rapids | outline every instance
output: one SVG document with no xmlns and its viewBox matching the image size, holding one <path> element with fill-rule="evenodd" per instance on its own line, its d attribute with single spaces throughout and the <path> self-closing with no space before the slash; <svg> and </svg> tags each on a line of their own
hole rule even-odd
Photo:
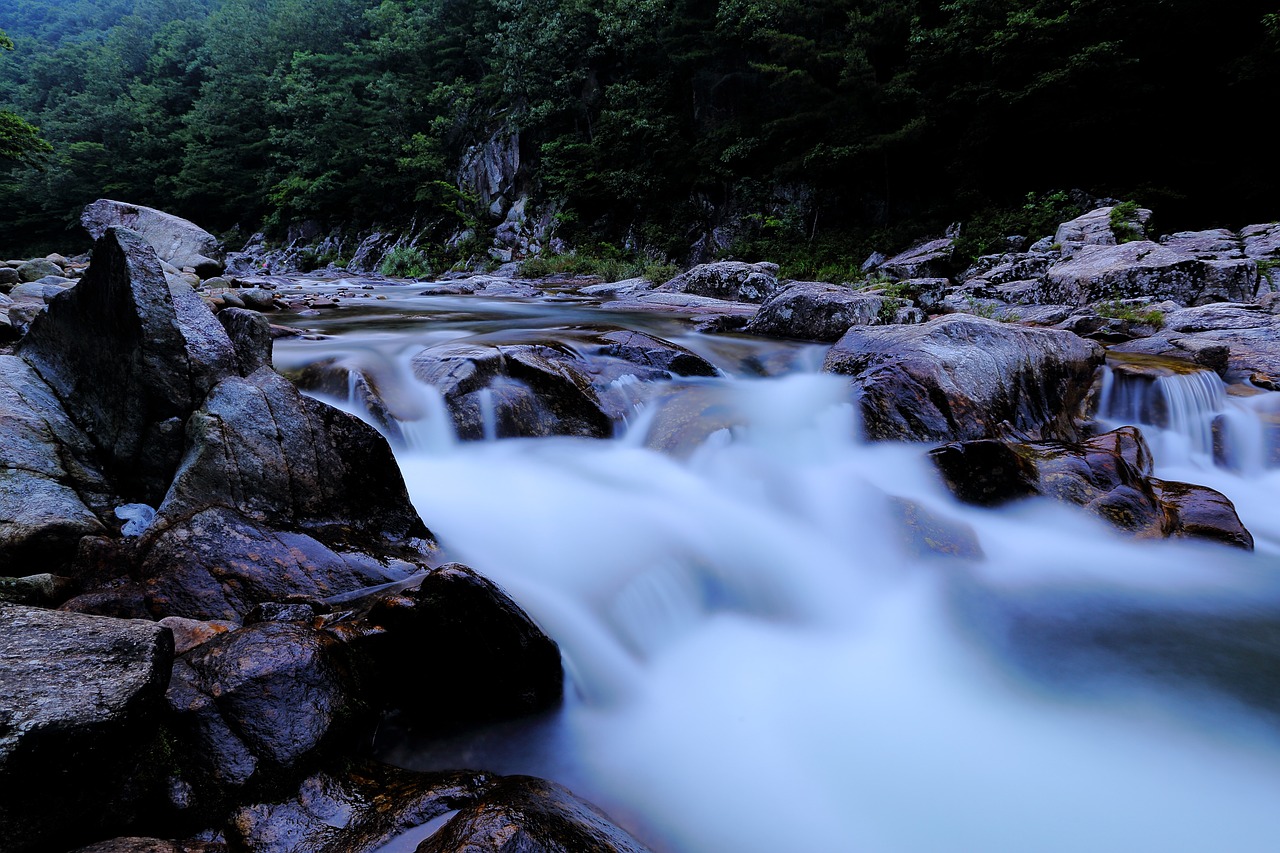
<svg viewBox="0 0 1280 853">
<path fill-rule="evenodd" d="M 674 853 L 800 850 L 935 853 L 955 851 L 1272 851 L 1280 837 L 1280 740 L 1276 650 L 1280 645 L 1280 526 L 1274 512 L 1280 480 L 1262 440 L 1278 394 L 1237 399 L 1196 373 L 1148 390 L 1169 399 L 1162 424 L 1144 424 L 1161 477 L 1212 485 L 1232 498 L 1259 545 L 1252 556 L 1222 547 L 1129 540 L 1080 512 L 1035 500 L 993 512 L 955 503 L 933 476 L 922 446 L 861 443 L 848 386 L 817 371 L 824 348 L 728 335 L 697 335 L 676 317 L 609 313 L 567 297 L 543 302 L 411 294 L 388 286 L 387 300 L 321 317 L 288 318 L 327 337 L 276 341 L 276 364 L 282 371 L 334 356 L 376 376 L 405 436 L 396 452 L 415 504 L 451 559 L 467 563 L 501 584 L 561 646 L 569 676 L 566 704 L 558 713 L 432 742 L 389 730 L 375 744 L 383 760 L 419 769 L 468 766 L 551 777 L 598 804 L 656 850 Z M 407 361 L 422 347 L 450 339 L 531 340 L 594 322 L 627 323 L 682 344 L 717 364 L 721 378 L 680 382 L 675 388 L 715 394 L 730 426 L 708 429 L 691 452 L 677 456 L 650 449 L 645 440 L 660 404 L 638 404 L 614 440 L 555 438 L 457 442 L 438 394 L 412 378 Z M 932 512 L 973 526 L 985 554 L 982 560 L 909 556 L 885 496 L 907 497 Z M 1108 376 L 1099 416 L 1114 424 L 1140 421 L 1144 410 Z M 1213 418 L 1229 423 L 1235 449 L 1214 462 Z"/>
</svg>

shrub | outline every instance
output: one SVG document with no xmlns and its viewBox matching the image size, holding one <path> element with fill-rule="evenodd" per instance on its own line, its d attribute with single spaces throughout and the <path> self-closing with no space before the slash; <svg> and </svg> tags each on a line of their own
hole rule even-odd
<svg viewBox="0 0 1280 853">
<path fill-rule="evenodd" d="M 1138 206 L 1135 201 L 1126 201 L 1113 206 L 1109 215 L 1110 228 L 1118 243 L 1126 243 L 1142 239 L 1142 234 L 1135 222 L 1137 216 Z"/>
<path fill-rule="evenodd" d="M 430 259 L 424 251 L 416 247 L 402 246 L 396 246 L 383 259 L 379 266 L 379 273 L 389 277 L 412 278 L 426 277 L 431 274 Z"/>
<path fill-rule="evenodd" d="M 1158 328 L 1162 327 L 1164 323 L 1164 313 L 1156 309 L 1143 310 L 1143 307 L 1117 300 L 1095 304 L 1094 309 L 1099 316 L 1110 319 L 1115 319 L 1148 325 Z"/>
</svg>

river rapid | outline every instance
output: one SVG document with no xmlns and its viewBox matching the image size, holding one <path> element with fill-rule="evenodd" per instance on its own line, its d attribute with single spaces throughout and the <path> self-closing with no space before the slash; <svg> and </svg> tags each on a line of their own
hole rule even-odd
<svg viewBox="0 0 1280 853">
<path fill-rule="evenodd" d="M 1272 851 L 1280 841 L 1280 515 L 1280 474 L 1262 437 L 1280 394 L 1231 397 L 1206 377 L 1174 378 L 1161 426 L 1144 425 L 1160 477 L 1209 485 L 1230 497 L 1258 543 L 1253 555 L 1214 545 L 1130 540 L 1080 511 L 1035 500 L 993 511 L 960 505 L 940 485 L 921 446 L 863 442 L 847 382 L 819 371 L 825 347 L 731 335 L 698 334 L 679 316 L 611 312 L 570 296 L 528 300 L 414 295 L 422 288 L 384 286 L 342 311 L 281 320 L 323 335 L 275 342 L 275 366 L 284 372 L 335 357 L 374 376 L 403 419 L 396 453 L 413 501 L 449 559 L 464 562 L 502 585 L 560 645 L 568 674 L 566 705 L 555 714 L 438 740 L 387 727 L 374 745 L 384 760 L 416 769 L 472 767 L 553 778 L 596 803 L 655 850 L 673 853 L 800 850 L 912 853 L 1067 851 Z M 675 341 L 716 364 L 722 377 L 675 381 L 660 399 L 636 404 L 612 440 L 566 438 L 457 440 L 438 394 L 413 378 L 408 361 L 425 346 L 459 338 L 493 341 L 573 340 L 562 328 L 595 323 L 624 324 Z M 984 557 L 919 556 L 906 542 L 888 495 L 973 527 Z M 678 453 L 651 448 L 652 425 L 686 393 L 710 397 L 716 423 L 693 427 Z M 1112 425 L 1141 420 L 1142 411 L 1109 376 L 1100 414 Z M 1206 424 L 1217 415 L 1230 425 L 1235 450 L 1216 465 Z M 351 400 L 329 399 L 367 417 Z"/>
</svg>

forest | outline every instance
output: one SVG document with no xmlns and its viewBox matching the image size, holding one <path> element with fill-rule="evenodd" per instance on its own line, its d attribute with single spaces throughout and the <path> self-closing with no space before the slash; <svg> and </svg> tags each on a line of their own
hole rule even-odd
<svg viewBox="0 0 1280 853">
<path fill-rule="evenodd" d="M 88 244 L 76 224 L 81 207 L 99 196 L 177 212 L 225 236 L 229 246 L 261 229 L 277 240 L 289 224 L 310 219 L 330 228 L 426 223 L 435 254 L 484 253 L 482 238 L 458 244 L 458 233 L 482 234 L 498 222 L 457 180 L 466 149 L 504 131 L 519 134 L 521 196 L 556 213 L 557 233 L 568 246 L 683 262 L 697 237 L 723 226 L 734 236 L 722 255 L 780 260 L 796 275 L 816 275 L 957 221 L 975 254 L 1004 233 L 1028 233 L 1060 220 L 1068 189 L 1137 202 L 1156 210 L 1165 231 L 1187 222 L 1229 225 L 1275 218 L 1278 183 L 1267 126 L 1280 79 L 1280 13 L 1274 3 L 1183 0 L 569 0 L 5 0 L 0 19 L 0 233 L 8 253 L 79 250 Z"/>
</svg>

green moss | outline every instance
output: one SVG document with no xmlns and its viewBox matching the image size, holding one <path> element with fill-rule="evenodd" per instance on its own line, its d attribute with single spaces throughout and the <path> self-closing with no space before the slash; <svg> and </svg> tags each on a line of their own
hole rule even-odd
<svg viewBox="0 0 1280 853">
<path fill-rule="evenodd" d="M 1122 320 L 1160 328 L 1164 323 L 1164 313 L 1156 309 L 1147 309 L 1117 300 L 1099 303 L 1093 306 L 1098 315 L 1110 319 Z"/>
<path fill-rule="evenodd" d="M 1133 201 L 1126 201 L 1113 206 L 1109 215 L 1110 228 L 1118 243 L 1124 243 L 1136 241 L 1142 239 L 1142 233 L 1136 222 L 1138 207 L 1137 203 Z"/>
</svg>

